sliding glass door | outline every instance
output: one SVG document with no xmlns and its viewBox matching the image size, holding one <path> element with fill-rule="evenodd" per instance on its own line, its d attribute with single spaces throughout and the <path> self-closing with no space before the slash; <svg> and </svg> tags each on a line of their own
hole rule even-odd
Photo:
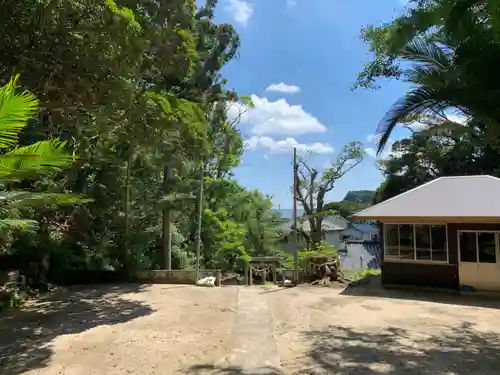
<svg viewBox="0 0 500 375">
<path fill-rule="evenodd" d="M 488 290 L 500 290 L 500 275 L 499 252 L 499 233 L 487 231 L 461 231 L 458 233 L 459 251 L 459 272 L 460 284 L 469 285 L 477 289 Z"/>
</svg>

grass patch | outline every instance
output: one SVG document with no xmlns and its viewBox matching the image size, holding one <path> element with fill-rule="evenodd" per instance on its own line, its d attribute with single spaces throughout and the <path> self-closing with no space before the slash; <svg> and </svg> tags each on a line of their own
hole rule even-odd
<svg viewBox="0 0 500 375">
<path fill-rule="evenodd" d="M 346 278 L 352 281 L 356 281 L 367 277 L 371 275 L 381 275 L 381 270 L 379 269 L 344 269 L 343 271 L 345 278 Z"/>
</svg>

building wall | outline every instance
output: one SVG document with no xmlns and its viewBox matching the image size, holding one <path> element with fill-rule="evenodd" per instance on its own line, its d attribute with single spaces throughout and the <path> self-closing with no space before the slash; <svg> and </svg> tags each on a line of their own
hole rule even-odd
<svg viewBox="0 0 500 375">
<path fill-rule="evenodd" d="M 416 261 L 409 261 L 405 262 L 399 261 L 387 261 L 384 259 L 385 255 L 384 232 L 384 223 L 379 223 L 379 227 L 382 263 L 382 284 L 385 286 L 395 285 L 414 286 L 453 289 L 457 289 L 459 284 L 458 281 L 458 262 L 456 241 L 450 241 L 451 236 L 450 229 L 448 225 L 448 240 L 449 264 L 442 264 L 420 263 Z"/>
<path fill-rule="evenodd" d="M 342 231 L 341 237 L 344 236 L 351 236 L 350 240 L 356 240 L 371 241 L 373 240 L 372 236 L 377 232 L 361 231 L 354 228 L 350 227 Z"/>
<path fill-rule="evenodd" d="M 360 231 L 355 229 L 355 228 L 350 227 L 341 232 L 341 236 L 349 236 L 351 240 L 363 240 L 363 232 Z"/>
<path fill-rule="evenodd" d="M 488 231 L 500 231 L 500 224 L 455 223 L 447 223 L 448 260 L 448 264 L 419 263 L 418 261 L 382 261 L 382 283 L 385 285 L 402 285 L 421 286 L 441 288 L 458 289 L 459 285 L 459 270 L 458 231 L 464 230 L 477 231 L 485 230 Z M 384 224 L 380 222 L 380 240 L 382 251 L 382 260 L 384 256 Z"/>
<path fill-rule="evenodd" d="M 458 265 L 436 264 L 424 264 L 405 262 L 392 262 L 384 262 L 382 268 L 382 282 L 384 286 L 397 285 L 417 286 L 437 288 L 454 289 L 458 289 Z"/>
<path fill-rule="evenodd" d="M 332 245 L 335 249 L 339 249 L 344 247 L 344 243 L 341 239 L 341 231 L 330 231 L 325 233 L 325 242 L 326 242 Z"/>
</svg>

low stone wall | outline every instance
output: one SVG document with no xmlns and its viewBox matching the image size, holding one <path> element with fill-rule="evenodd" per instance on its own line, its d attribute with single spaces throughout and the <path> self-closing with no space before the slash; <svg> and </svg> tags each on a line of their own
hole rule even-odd
<svg viewBox="0 0 500 375">
<path fill-rule="evenodd" d="M 189 284 L 193 285 L 196 284 L 196 270 L 145 270 L 136 272 L 136 277 L 138 282 L 147 283 L 155 283 L 178 284 Z M 221 270 L 209 269 L 204 269 L 199 271 L 199 275 L 200 279 L 205 277 L 212 276 L 216 277 L 216 285 L 219 286 L 221 279 Z"/>
</svg>

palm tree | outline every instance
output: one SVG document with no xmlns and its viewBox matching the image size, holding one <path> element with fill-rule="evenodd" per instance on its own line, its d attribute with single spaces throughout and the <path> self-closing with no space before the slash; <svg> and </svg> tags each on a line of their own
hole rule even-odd
<svg viewBox="0 0 500 375">
<path fill-rule="evenodd" d="M 75 156 L 67 154 L 64 150 L 66 143 L 58 139 L 42 141 L 23 147 L 18 147 L 18 134 L 27 126 L 28 122 L 37 112 L 38 102 L 35 96 L 28 92 L 16 93 L 16 85 L 18 77 L 16 76 L 7 84 L 0 88 L 0 202 L 0 233 L 11 230 L 31 231 L 37 229 L 37 221 L 19 218 L 19 212 L 25 207 L 30 207 L 52 205 L 61 205 L 81 203 L 87 201 L 79 196 L 61 193 L 44 193 L 25 191 L 12 189 L 16 182 L 23 180 L 50 176 L 67 168 L 73 163 Z"/>
<path fill-rule="evenodd" d="M 496 61 L 500 61 L 500 12 L 493 7 L 488 7 L 489 2 L 485 0 L 443 0 L 439 9 L 433 9 L 434 15 L 439 14 L 440 26 L 439 40 L 430 41 L 423 35 L 414 37 L 397 55 L 410 65 L 404 75 L 404 80 L 414 88 L 392 106 L 379 124 L 376 131 L 378 148 L 378 153 L 382 152 L 387 143 L 392 132 L 397 124 L 408 122 L 413 119 L 431 114 L 442 114 L 449 109 L 458 110 L 475 120 L 473 124 L 482 126 L 485 132 L 494 131 L 497 137 L 500 127 L 500 106 L 497 101 L 500 90 L 500 72 L 495 65 Z M 407 20 L 408 24 L 420 22 L 418 18 L 412 19 L 411 16 Z"/>
</svg>

